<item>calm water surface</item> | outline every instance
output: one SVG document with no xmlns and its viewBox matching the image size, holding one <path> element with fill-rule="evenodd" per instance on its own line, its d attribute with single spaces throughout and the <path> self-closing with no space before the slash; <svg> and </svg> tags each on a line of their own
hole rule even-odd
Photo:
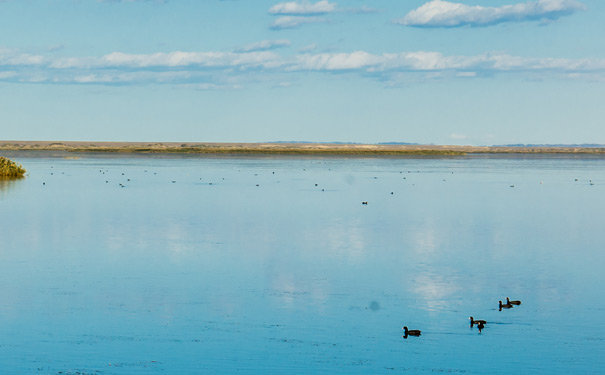
<svg viewBox="0 0 605 375">
<path fill-rule="evenodd" d="M 480 157 L 433 159 L 280 157 L 217 158 L 103 155 L 89 155 L 60 154 L 6 153 L 26 167 L 30 176 L 20 181 L 0 181 L 0 374 L 412 374 L 445 373 L 494 374 L 605 374 L 605 276 L 605 158 L 541 157 Z M 498 312 L 498 299 L 522 299 L 522 306 Z M 482 333 L 468 326 L 470 316 L 489 321 Z M 402 338 L 403 325 L 422 330 L 422 337 Z"/>
</svg>

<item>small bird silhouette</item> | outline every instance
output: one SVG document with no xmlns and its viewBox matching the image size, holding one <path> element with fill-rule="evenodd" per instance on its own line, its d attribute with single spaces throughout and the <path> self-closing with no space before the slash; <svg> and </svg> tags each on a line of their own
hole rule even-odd
<svg viewBox="0 0 605 375">
<path fill-rule="evenodd" d="M 507 304 L 516 305 L 520 305 L 521 303 L 521 301 L 519 300 L 512 300 L 514 301 L 509 300 L 509 297 L 506 297 Z"/>
<path fill-rule="evenodd" d="M 509 309 L 513 307 L 513 305 L 509 303 L 505 304 L 502 304 L 502 301 L 499 301 L 499 310 L 501 311 L 503 309 Z"/>
<path fill-rule="evenodd" d="M 472 328 L 473 324 L 481 324 L 485 325 L 487 322 L 484 320 L 474 320 L 474 319 L 471 315 L 470 320 L 470 324 Z"/>
<path fill-rule="evenodd" d="M 479 331 L 480 334 L 482 330 L 485 326 L 484 323 L 478 323 L 477 327 Z"/>
<path fill-rule="evenodd" d="M 409 336 L 415 336 L 417 337 L 421 335 L 421 331 L 419 330 L 409 330 L 407 326 L 404 326 L 403 328 L 404 332 L 404 336 L 402 337 L 406 338 Z"/>
</svg>

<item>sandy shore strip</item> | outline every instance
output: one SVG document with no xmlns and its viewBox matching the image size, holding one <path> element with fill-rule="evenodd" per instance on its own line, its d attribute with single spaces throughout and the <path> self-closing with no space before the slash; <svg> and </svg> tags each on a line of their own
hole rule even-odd
<svg viewBox="0 0 605 375">
<path fill-rule="evenodd" d="M 494 153 L 517 154 L 601 154 L 605 155 L 605 147 L 559 146 L 480 146 L 385 144 L 327 143 L 227 143 L 159 142 L 97 142 L 75 141 L 0 141 L 0 150 L 13 151 L 28 150 L 81 152 L 153 153 L 225 154 L 310 154 L 375 155 L 449 155 L 453 156 L 471 154 L 489 154 Z"/>
</svg>

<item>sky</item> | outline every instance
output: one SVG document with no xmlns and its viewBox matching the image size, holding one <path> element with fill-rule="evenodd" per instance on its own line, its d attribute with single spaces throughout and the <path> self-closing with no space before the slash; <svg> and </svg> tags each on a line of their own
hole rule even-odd
<svg viewBox="0 0 605 375">
<path fill-rule="evenodd" d="M 179 142 L 255 142 L 292 141 L 377 143 L 384 142 L 461 145 L 605 143 L 605 0 L 316 0 L 302 1 L 250 0 L 0 0 L 0 140 L 27 140 Z"/>
</svg>

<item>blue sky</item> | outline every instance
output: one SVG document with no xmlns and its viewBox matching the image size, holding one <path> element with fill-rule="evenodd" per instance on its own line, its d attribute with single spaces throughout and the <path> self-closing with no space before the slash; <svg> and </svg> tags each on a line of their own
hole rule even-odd
<svg viewBox="0 0 605 375">
<path fill-rule="evenodd" d="M 296 141 L 404 142 L 484 145 L 514 143 L 605 143 L 605 2 L 601 0 L 430 0 L 269 1 L 255 0 L 0 0 L 0 140 L 45 140 L 239 142 Z"/>
</svg>

